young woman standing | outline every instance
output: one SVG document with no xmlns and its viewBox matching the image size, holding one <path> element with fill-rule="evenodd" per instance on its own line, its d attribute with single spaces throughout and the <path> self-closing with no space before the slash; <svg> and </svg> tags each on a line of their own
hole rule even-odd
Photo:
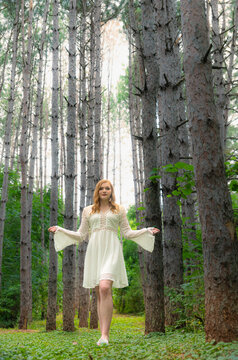
<svg viewBox="0 0 238 360">
<path fill-rule="evenodd" d="M 94 193 L 94 204 L 84 208 L 80 227 L 77 232 L 72 231 L 56 226 L 49 227 L 49 231 L 54 232 L 54 242 L 56 251 L 59 251 L 70 245 L 79 243 L 89 237 L 88 245 L 85 258 L 83 287 L 88 288 L 95 288 L 97 295 L 97 308 L 101 334 L 101 337 L 96 345 L 109 344 L 109 333 L 113 310 L 112 293 L 112 286 L 119 288 L 128 286 L 128 282 L 121 245 L 118 236 L 118 227 L 125 238 L 130 239 L 134 241 L 146 250 L 152 252 L 154 247 L 154 235 L 160 230 L 154 227 L 137 230 L 131 230 L 124 207 L 115 203 L 115 199 L 114 188 L 109 180 L 100 180 L 97 184 Z"/>
</svg>

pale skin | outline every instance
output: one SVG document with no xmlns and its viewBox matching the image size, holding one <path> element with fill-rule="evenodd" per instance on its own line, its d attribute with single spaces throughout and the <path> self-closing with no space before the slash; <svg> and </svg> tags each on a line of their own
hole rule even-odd
<svg viewBox="0 0 238 360">
<path fill-rule="evenodd" d="M 112 280 L 101 280 L 98 286 L 95 287 L 96 292 L 97 296 L 97 309 L 100 327 L 101 334 L 101 338 L 108 340 L 109 338 L 109 334 L 110 326 L 112 318 L 113 311 L 112 288 Z M 100 207 L 100 211 L 103 213 L 107 212 L 110 208 L 110 200 L 112 192 L 110 185 L 107 181 L 101 185 L 99 191 Z M 48 230 L 53 233 L 57 230 L 57 226 L 51 226 Z M 154 227 L 152 230 L 153 235 L 157 234 L 160 230 Z"/>
</svg>

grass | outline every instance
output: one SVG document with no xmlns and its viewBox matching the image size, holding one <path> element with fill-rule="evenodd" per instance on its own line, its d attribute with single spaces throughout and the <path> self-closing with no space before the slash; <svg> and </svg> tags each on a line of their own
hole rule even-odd
<svg viewBox="0 0 238 360">
<path fill-rule="evenodd" d="M 223 360 L 238 360 L 238 342 L 213 344 L 205 342 L 205 336 L 203 331 L 192 332 L 188 332 L 184 330 L 175 330 L 167 329 L 166 334 L 156 333 L 144 336 L 144 317 L 114 315 L 111 328 L 110 339 L 110 346 L 97 347 L 96 342 L 100 336 L 99 330 L 82 329 L 76 328 L 76 331 L 71 333 L 62 331 L 62 319 L 60 315 L 57 319 L 58 330 L 51 332 L 45 332 L 45 322 L 41 321 L 34 321 L 29 327 L 28 331 L 20 331 L 16 329 L 0 329 L 0 360 L 38 360 L 42 359 L 63 360 L 74 360 L 79 359 L 90 360 L 94 359 L 113 360 L 143 359 L 152 360 L 178 360 L 183 359 L 190 360 L 195 359 L 208 360 L 212 359 Z"/>
</svg>

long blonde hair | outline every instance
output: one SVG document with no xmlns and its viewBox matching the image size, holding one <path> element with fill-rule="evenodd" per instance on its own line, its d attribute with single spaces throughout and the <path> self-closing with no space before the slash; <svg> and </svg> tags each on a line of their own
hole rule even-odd
<svg viewBox="0 0 238 360">
<path fill-rule="evenodd" d="M 100 202 L 99 191 L 101 187 L 102 184 L 107 182 L 108 183 L 109 183 L 111 190 L 111 196 L 109 201 L 109 205 L 111 210 L 113 213 L 117 213 L 119 212 L 119 208 L 118 204 L 115 203 L 115 194 L 113 186 L 110 181 L 106 179 L 102 179 L 97 183 L 94 191 L 93 200 L 94 202 L 92 208 L 91 214 L 98 213 L 100 212 Z"/>
</svg>

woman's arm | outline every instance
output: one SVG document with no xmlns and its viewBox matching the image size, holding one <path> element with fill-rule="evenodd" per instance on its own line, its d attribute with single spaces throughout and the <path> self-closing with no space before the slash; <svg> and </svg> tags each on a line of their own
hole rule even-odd
<svg viewBox="0 0 238 360">
<path fill-rule="evenodd" d="M 121 206 L 120 207 L 120 229 L 123 236 L 127 239 L 133 240 L 146 250 L 151 251 L 149 252 L 153 251 L 154 243 L 154 235 L 160 231 L 159 229 L 153 227 L 140 229 L 141 230 L 132 230 L 129 224 L 126 214 L 125 208 Z"/>
<path fill-rule="evenodd" d="M 70 245 L 77 244 L 83 241 L 87 238 L 89 231 L 89 227 L 86 208 L 85 207 L 82 214 L 82 218 L 80 226 L 77 232 L 73 231 L 57 226 L 53 226 L 48 229 L 49 231 L 54 233 L 54 243 L 56 251 L 59 251 Z"/>
</svg>

